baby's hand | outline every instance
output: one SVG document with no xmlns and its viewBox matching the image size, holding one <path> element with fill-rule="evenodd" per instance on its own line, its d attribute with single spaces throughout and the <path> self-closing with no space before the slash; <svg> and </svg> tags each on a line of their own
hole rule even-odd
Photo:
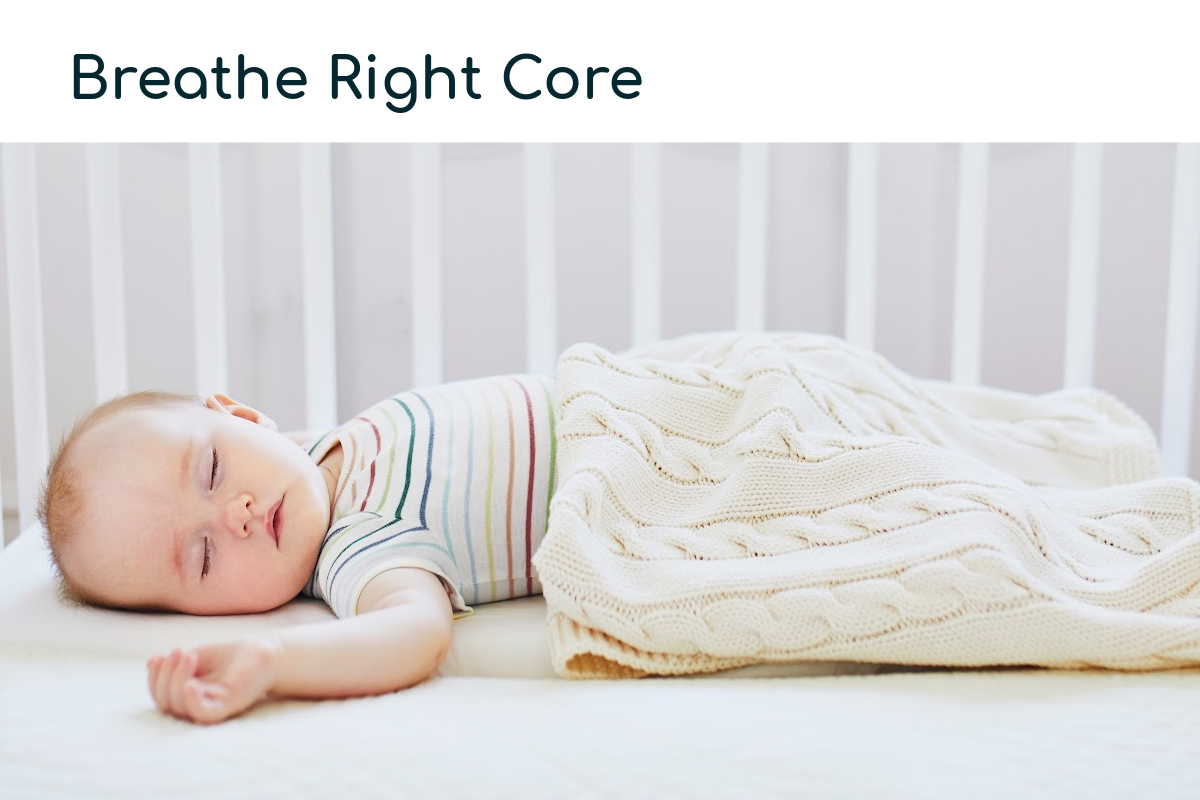
<svg viewBox="0 0 1200 800">
<path fill-rule="evenodd" d="M 184 719 L 202 723 L 215 723 L 239 714 L 261 699 L 273 684 L 277 666 L 279 649 L 273 642 L 256 639 L 246 639 L 233 642 L 201 646 L 189 651 L 173 650 L 169 655 L 152 658 L 147 664 L 149 688 L 157 706 L 165 713 Z"/>
</svg>

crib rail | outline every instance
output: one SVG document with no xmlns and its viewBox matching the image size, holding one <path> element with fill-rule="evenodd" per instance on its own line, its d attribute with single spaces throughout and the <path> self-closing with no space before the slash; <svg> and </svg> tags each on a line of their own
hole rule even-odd
<svg viewBox="0 0 1200 800">
<path fill-rule="evenodd" d="M 304 340 L 305 370 L 306 428 L 312 430 L 336 425 L 336 359 L 333 345 L 335 340 L 334 271 L 331 156 L 329 145 L 302 145 L 300 154 L 301 182 L 301 209 Z"/>
<path fill-rule="evenodd" d="M 128 385 L 123 258 L 120 224 L 120 206 L 117 147 L 111 144 L 92 144 L 87 146 L 87 176 L 92 288 L 93 295 L 96 398 L 100 400 L 126 393 Z"/>
<path fill-rule="evenodd" d="M 13 454 L 11 474 L 0 471 L 7 508 L 17 508 L 17 532 L 34 526 L 37 489 L 62 424 L 49 428 L 45 337 L 48 326 L 87 327 L 84 321 L 61 318 L 53 309 L 57 286 L 44 286 L 39 248 L 47 206 L 39 203 L 38 149 L 31 145 L 2 145 L 3 231 L 11 362 L 11 414 L 0 420 L 1 439 Z M 338 408 L 339 342 L 351 321 L 338 319 L 334 299 L 345 276 L 336 265 L 339 190 L 334 151 L 327 145 L 299 145 L 294 160 L 300 219 L 298 257 L 304 424 L 312 428 L 328 427 L 353 408 Z M 1200 144 L 1174 147 L 1167 301 L 1160 314 L 1165 330 L 1159 428 L 1166 471 L 1186 475 L 1190 468 L 1200 268 Z M 195 393 L 208 393 L 230 384 L 229 353 L 245 344 L 231 333 L 227 225 L 232 213 L 223 181 L 228 149 L 209 144 L 186 148 Z M 125 237 L 122 218 L 121 149 L 113 145 L 86 146 L 86 213 L 89 230 L 94 402 L 122 393 L 130 388 Z M 444 147 L 403 144 L 411 209 L 406 242 L 412 266 L 407 306 L 409 380 L 416 385 L 444 381 L 447 308 Z M 561 198 L 556 145 L 530 144 L 521 149 L 524 328 L 524 369 L 549 373 L 560 348 L 561 317 L 573 313 L 560 302 L 564 279 L 559 261 Z M 983 374 L 990 178 L 996 150 L 983 143 L 957 147 L 949 340 L 949 379 L 977 383 Z M 1072 145 L 1067 226 L 1065 333 L 1061 346 L 1064 387 L 1095 382 L 1103 213 L 1105 186 L 1105 148 L 1097 144 Z M 842 203 L 843 249 L 840 271 L 844 299 L 839 332 L 858 345 L 880 346 L 877 319 L 891 299 L 881 292 L 880 228 L 889 210 L 882 205 L 881 146 L 856 143 L 841 150 L 841 187 L 830 187 L 829 204 Z M 669 283 L 664 246 L 664 145 L 637 144 L 627 147 L 628 264 L 627 299 L 627 343 L 640 344 L 664 336 L 664 302 L 678 287 Z M 745 330 L 767 330 L 772 289 L 771 224 L 776 225 L 771 145 L 747 143 L 736 148 L 735 246 L 731 306 L 734 327 Z M 488 280 L 487 265 L 480 265 L 478 280 Z M 489 336 L 483 324 L 472 335 Z"/>
<path fill-rule="evenodd" d="M 988 147 L 982 144 L 967 144 L 962 146 L 960 154 L 957 215 L 951 377 L 956 382 L 975 384 L 979 382 L 981 373 L 982 328 L 984 316 L 984 257 L 988 164 Z"/>
<path fill-rule="evenodd" d="M 1180 146 L 1177 157 L 1172 212 L 1168 306 L 1166 312 L 1166 336 L 1161 439 L 1164 468 L 1172 474 L 1187 474 L 1193 415 L 1193 395 L 1196 346 L 1197 289 L 1200 284 L 1200 145 Z"/>
<path fill-rule="evenodd" d="M 4 145 L 0 162 L 2 169 L 8 296 L 8 313 L 11 325 L 14 426 L 12 430 L 16 456 L 18 503 L 18 523 L 22 531 L 35 523 L 37 478 L 44 471 L 48 458 L 48 435 L 42 317 L 42 298 L 39 270 L 39 237 L 34 149 L 29 145 Z"/>
</svg>

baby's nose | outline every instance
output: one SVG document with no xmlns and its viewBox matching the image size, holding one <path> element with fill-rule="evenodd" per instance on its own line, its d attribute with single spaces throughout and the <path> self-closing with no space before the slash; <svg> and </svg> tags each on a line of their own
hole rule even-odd
<svg viewBox="0 0 1200 800">
<path fill-rule="evenodd" d="M 248 523 L 253 517 L 252 506 L 253 498 L 248 492 L 242 492 L 231 498 L 226 507 L 226 525 L 231 532 L 240 537 L 249 536 Z"/>
</svg>

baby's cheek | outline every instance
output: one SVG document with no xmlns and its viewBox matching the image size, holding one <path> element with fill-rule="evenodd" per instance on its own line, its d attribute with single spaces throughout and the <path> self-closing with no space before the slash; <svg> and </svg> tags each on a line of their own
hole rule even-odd
<svg viewBox="0 0 1200 800">
<path fill-rule="evenodd" d="M 243 578 L 242 585 L 244 587 L 243 596 L 252 602 L 254 609 L 253 613 L 268 611 L 283 605 L 295 597 L 303 587 L 307 580 L 307 576 L 299 580 L 284 564 L 275 564 L 272 569 L 264 568 L 250 572 Z"/>
</svg>

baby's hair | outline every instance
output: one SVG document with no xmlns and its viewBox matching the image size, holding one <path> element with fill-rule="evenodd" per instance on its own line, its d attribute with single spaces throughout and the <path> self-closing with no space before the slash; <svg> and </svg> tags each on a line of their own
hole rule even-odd
<svg viewBox="0 0 1200 800">
<path fill-rule="evenodd" d="M 195 396 L 158 391 L 140 391 L 111 399 L 98 405 L 78 420 L 69 432 L 61 439 L 50 460 L 38 503 L 38 515 L 59 585 L 59 594 L 65 601 L 77 604 L 104 605 L 82 591 L 62 568 L 62 556 L 64 549 L 78 534 L 83 522 L 81 518 L 84 500 L 80 486 L 78 466 L 73 463 L 72 454 L 80 438 L 101 423 L 126 411 L 182 405 L 203 406 L 205 401 Z"/>
</svg>

